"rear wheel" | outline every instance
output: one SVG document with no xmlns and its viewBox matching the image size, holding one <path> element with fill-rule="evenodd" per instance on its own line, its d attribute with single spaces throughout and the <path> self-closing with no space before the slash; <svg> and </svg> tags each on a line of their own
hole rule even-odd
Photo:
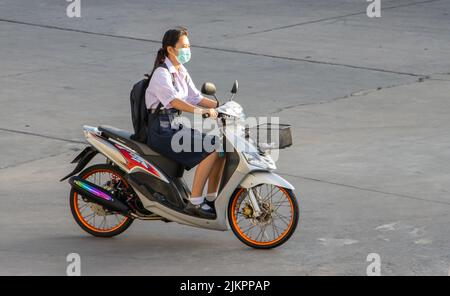
<svg viewBox="0 0 450 296">
<path fill-rule="evenodd" d="M 113 237 L 125 231 L 133 222 L 132 218 L 116 213 L 108 211 L 98 204 L 90 202 L 72 189 L 70 193 L 70 205 L 73 216 L 78 225 L 84 230 L 90 234 L 99 237 Z M 78 175 L 83 179 L 87 180 L 109 191 L 118 191 L 127 192 L 130 188 L 122 172 L 114 166 L 105 164 L 100 164 L 89 167 Z"/>
<path fill-rule="evenodd" d="M 269 184 L 262 184 L 248 190 L 253 190 L 261 211 L 259 217 L 256 213 L 249 198 L 249 191 L 243 187 L 236 190 L 230 200 L 228 208 L 228 217 L 231 228 L 233 232 L 243 243 L 254 248 L 263 249 L 270 249 L 281 245 L 287 241 L 292 235 L 297 227 L 299 216 L 299 210 L 297 201 L 293 192 L 288 189 Z"/>
</svg>

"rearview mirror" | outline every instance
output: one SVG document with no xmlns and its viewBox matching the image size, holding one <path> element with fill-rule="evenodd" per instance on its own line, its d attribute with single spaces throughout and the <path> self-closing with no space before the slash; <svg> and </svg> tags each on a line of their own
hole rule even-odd
<svg viewBox="0 0 450 296">
<path fill-rule="evenodd" d="M 236 94 L 238 90 L 238 82 L 236 79 L 235 81 L 232 88 L 231 92 L 232 94 Z"/>
<path fill-rule="evenodd" d="M 210 82 L 206 82 L 202 85 L 201 90 L 201 92 L 206 95 L 214 96 L 216 92 L 216 88 L 214 84 Z"/>
</svg>

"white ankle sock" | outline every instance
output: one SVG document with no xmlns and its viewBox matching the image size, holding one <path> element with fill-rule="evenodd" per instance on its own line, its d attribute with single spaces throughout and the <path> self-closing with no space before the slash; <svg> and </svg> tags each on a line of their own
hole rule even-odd
<svg viewBox="0 0 450 296">
<path fill-rule="evenodd" d="M 199 205 L 203 203 L 205 199 L 205 197 L 203 196 L 199 196 L 201 197 L 190 197 L 189 201 L 194 205 Z"/>
<path fill-rule="evenodd" d="M 208 193 L 206 197 L 207 200 L 211 202 L 215 200 L 217 197 L 218 193 L 216 192 L 214 193 Z"/>
</svg>

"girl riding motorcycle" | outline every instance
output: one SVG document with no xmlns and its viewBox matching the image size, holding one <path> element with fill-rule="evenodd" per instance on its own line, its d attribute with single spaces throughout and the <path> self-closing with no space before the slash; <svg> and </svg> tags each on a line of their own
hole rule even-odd
<svg viewBox="0 0 450 296">
<path fill-rule="evenodd" d="M 136 83 L 140 100 L 142 90 L 146 90 L 145 102 L 148 110 L 148 146 L 133 138 L 133 133 L 110 126 L 102 125 L 96 127 L 84 125 L 83 130 L 88 145 L 71 163 L 77 163 L 77 167 L 60 181 L 68 179 L 71 186 L 69 198 L 70 206 L 74 219 L 83 230 L 95 236 L 112 237 L 124 232 L 135 220 L 175 222 L 180 224 L 221 231 L 231 229 L 239 240 L 251 247 L 266 249 L 280 246 L 289 239 L 296 229 L 299 218 L 299 209 L 293 186 L 274 172 L 276 166 L 270 151 L 261 149 L 268 146 L 257 137 L 256 142 L 250 136 L 243 107 L 233 99 L 238 89 L 238 81 L 233 84 L 230 100 L 217 108 L 218 102 L 204 97 L 200 94 L 183 64 L 190 60 L 190 49 L 187 30 L 181 28 L 167 31 L 157 55 L 151 79 Z M 205 135 L 187 127 L 191 123 L 178 116 L 181 111 L 197 113 L 217 119 L 216 136 Z M 289 126 L 266 123 L 266 130 L 276 142 L 270 144 L 271 149 L 282 149 L 293 145 Z M 197 166 L 192 191 L 186 186 L 183 176 L 184 170 Z M 215 97 L 215 85 L 209 82 L 202 85 L 202 93 Z M 106 157 L 106 162 L 84 168 L 98 153 Z M 215 150 L 219 147 L 226 147 L 223 158 Z M 203 189 L 208 181 L 208 196 L 203 196 Z M 264 129 L 264 125 L 258 123 L 255 130 Z M 149 83 L 147 89 L 138 86 Z"/>
<path fill-rule="evenodd" d="M 218 114 L 214 108 L 218 107 L 218 102 L 202 96 L 200 91 L 196 88 L 187 70 L 183 64 L 187 63 L 191 57 L 190 46 L 187 29 L 182 27 L 169 30 L 163 35 L 162 46 L 158 51 L 155 61 L 151 79 L 145 95 L 146 106 L 149 111 L 148 139 L 147 143 L 149 147 L 163 155 L 180 163 L 188 170 L 198 165 L 194 177 L 191 196 L 185 210 L 186 212 L 206 218 L 214 217 L 213 201 L 216 197 L 224 166 L 225 160 L 217 151 L 207 151 L 203 145 L 206 135 L 190 129 L 191 144 L 193 148 L 196 141 L 201 141 L 201 151 L 194 150 L 177 152 L 172 148 L 172 139 L 174 134 L 184 127 L 174 124 L 181 111 L 193 113 L 205 114 L 212 118 L 216 118 Z M 207 195 L 202 194 L 207 181 L 208 182 Z M 210 139 L 214 144 L 214 138 Z"/>
</svg>

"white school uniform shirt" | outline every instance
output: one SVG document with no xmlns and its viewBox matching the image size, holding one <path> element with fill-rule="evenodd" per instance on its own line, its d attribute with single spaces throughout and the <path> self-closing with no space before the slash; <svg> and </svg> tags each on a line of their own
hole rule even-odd
<svg viewBox="0 0 450 296">
<path fill-rule="evenodd" d="M 170 60 L 167 57 L 165 60 L 168 70 L 163 67 L 159 67 L 154 71 L 145 94 L 145 100 L 147 109 L 156 109 L 160 101 L 165 109 L 172 108 L 170 102 L 176 98 L 183 100 L 191 104 L 198 105 L 202 98 L 201 92 L 196 88 L 186 68 L 181 64 L 178 72 Z M 174 86 L 172 77 L 174 77 L 175 87 Z"/>
</svg>

